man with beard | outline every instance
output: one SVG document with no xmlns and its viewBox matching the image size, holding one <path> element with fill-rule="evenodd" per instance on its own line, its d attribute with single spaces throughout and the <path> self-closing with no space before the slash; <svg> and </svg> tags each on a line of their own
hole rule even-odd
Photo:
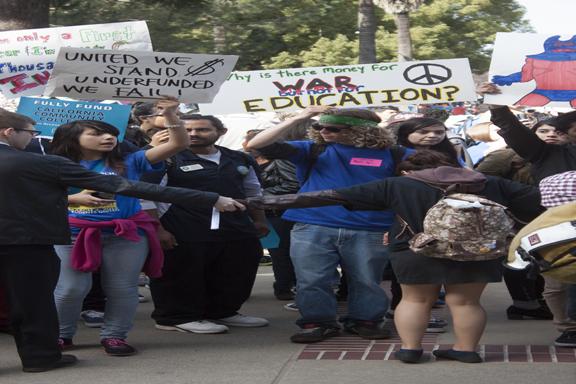
<svg viewBox="0 0 576 384">
<path fill-rule="evenodd" d="M 152 280 L 150 286 L 155 308 L 152 316 L 156 322 L 156 328 L 163 330 L 197 333 L 222 333 L 228 331 L 228 326 L 249 327 L 260 327 L 269 324 L 266 319 L 242 315 L 238 312 L 243 303 L 249 298 L 254 282 L 262 250 L 258 237 L 268 232 L 263 211 L 255 211 L 240 214 L 215 216 L 212 209 L 184 207 L 180 205 L 158 206 L 164 231 L 172 235 L 172 242 L 164 242 L 165 251 L 165 261 L 162 278 Z M 262 195 L 256 172 L 257 164 L 249 155 L 215 145 L 216 141 L 227 131 L 220 120 L 212 116 L 190 114 L 180 116 L 190 136 L 190 147 L 169 159 L 167 170 L 163 180 L 167 185 L 215 192 L 224 190 L 231 196 L 242 198 Z"/>
</svg>

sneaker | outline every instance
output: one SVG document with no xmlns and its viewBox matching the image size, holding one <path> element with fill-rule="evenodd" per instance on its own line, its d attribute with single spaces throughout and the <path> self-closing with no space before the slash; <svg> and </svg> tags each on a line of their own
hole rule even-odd
<svg viewBox="0 0 576 384">
<path fill-rule="evenodd" d="M 447 324 L 446 320 L 438 319 L 432 317 L 428 322 L 426 330 L 426 332 L 431 333 L 443 333 L 446 331 L 445 328 Z"/>
<path fill-rule="evenodd" d="M 214 322 L 227 326 L 244 327 L 263 327 L 269 325 L 269 321 L 263 318 L 248 316 L 238 313 L 238 314 L 224 318 L 214 320 Z"/>
<path fill-rule="evenodd" d="M 177 331 L 186 333 L 209 334 L 215 334 L 224 333 L 230 330 L 224 325 L 214 323 L 210 321 L 204 320 L 195 321 L 181 324 L 173 325 L 164 325 L 156 324 L 155 328 L 162 330 L 173 331 Z"/>
<path fill-rule="evenodd" d="M 383 339 L 387 339 L 391 337 L 391 333 L 389 329 L 384 327 L 384 322 L 368 321 L 354 321 L 349 324 L 344 326 L 345 331 L 359 336 L 362 338 L 372 340 Z"/>
<path fill-rule="evenodd" d="M 143 303 L 148 302 L 148 298 L 141 294 L 138 294 L 138 299 L 139 303 Z"/>
<path fill-rule="evenodd" d="M 272 258 L 269 256 L 262 256 L 259 263 L 260 266 L 271 266 L 272 264 Z"/>
<path fill-rule="evenodd" d="M 562 335 L 557 338 L 554 343 L 555 346 L 572 348 L 576 348 L 576 331 L 566 331 L 562 333 Z"/>
<path fill-rule="evenodd" d="M 553 316 L 549 309 L 546 307 L 542 306 L 536 309 L 524 309 L 513 306 L 507 308 L 506 312 L 508 320 L 552 320 Z"/>
<path fill-rule="evenodd" d="M 289 301 L 294 300 L 295 296 L 292 292 L 293 291 L 284 291 L 280 292 L 275 292 L 274 294 L 277 300 L 284 301 Z"/>
<path fill-rule="evenodd" d="M 72 339 L 68 338 L 59 338 L 58 341 L 58 345 L 60 349 L 61 350 L 65 350 L 73 348 L 74 346 Z"/>
<path fill-rule="evenodd" d="M 290 340 L 295 343 L 310 343 L 319 342 L 332 337 L 336 336 L 340 333 L 340 329 L 336 327 L 332 327 L 320 326 L 313 324 L 306 324 L 295 334 L 290 337 Z"/>
<path fill-rule="evenodd" d="M 45 372 L 51 370 L 73 365 L 77 363 L 77 358 L 73 355 L 66 354 L 62 354 L 59 360 L 56 361 L 49 364 L 38 366 L 23 366 L 23 372 L 34 373 Z"/>
<path fill-rule="evenodd" d="M 128 356 L 133 355 L 137 352 L 135 348 L 126 343 L 125 339 L 115 338 L 107 338 L 102 340 L 101 339 L 101 344 L 104 348 L 107 354 L 113 356 Z"/>
<path fill-rule="evenodd" d="M 150 280 L 149 277 L 144 274 L 140 274 L 138 280 L 138 285 L 142 287 L 143 287 L 149 284 Z"/>
<path fill-rule="evenodd" d="M 284 309 L 291 311 L 296 311 L 298 312 L 299 310 L 295 302 L 290 303 L 283 305 Z"/>
<path fill-rule="evenodd" d="M 104 325 L 104 313 L 99 311 L 90 310 L 86 310 L 86 311 L 81 312 L 80 316 L 83 321 L 85 326 L 92 328 L 98 328 Z"/>
</svg>

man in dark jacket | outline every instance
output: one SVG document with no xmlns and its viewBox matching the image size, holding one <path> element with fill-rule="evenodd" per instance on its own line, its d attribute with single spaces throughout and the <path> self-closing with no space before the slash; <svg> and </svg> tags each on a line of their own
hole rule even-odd
<svg viewBox="0 0 576 384">
<path fill-rule="evenodd" d="M 35 121 L 27 117 L 0 109 L 0 211 L 0 279 L 5 287 L 10 309 L 10 321 L 18 351 L 25 372 L 41 372 L 75 363 L 76 359 L 73 355 L 62 355 L 58 345 L 58 321 L 53 294 L 59 274 L 59 260 L 53 249 L 53 244 L 69 244 L 70 238 L 67 210 L 67 186 L 177 203 L 214 206 L 221 211 L 232 211 L 243 207 L 232 199 L 220 197 L 215 193 L 170 188 L 164 189 L 156 185 L 132 182 L 121 177 L 94 173 L 75 163 L 62 157 L 30 153 L 22 151 L 38 132 L 34 128 Z"/>
</svg>

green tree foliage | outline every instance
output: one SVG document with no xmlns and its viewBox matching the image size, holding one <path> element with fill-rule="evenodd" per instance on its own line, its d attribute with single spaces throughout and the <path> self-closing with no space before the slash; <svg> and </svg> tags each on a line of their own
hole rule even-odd
<svg viewBox="0 0 576 384">
<path fill-rule="evenodd" d="M 211 1 L 193 0 L 51 0 L 51 25 L 74 25 L 136 20 L 147 20 L 155 51 L 236 54 L 241 56 L 236 69 L 246 70 L 308 66 L 353 64 L 358 62 L 357 0 L 215 0 Z M 475 71 L 485 71 L 488 67 L 490 46 L 497 31 L 525 31 L 530 29 L 522 19 L 524 11 L 514 0 L 429 0 L 416 11 L 410 13 L 413 54 L 416 59 L 469 57 Z M 396 27 L 392 16 L 377 7 L 376 18 L 378 29 L 376 35 L 377 61 L 394 61 L 397 53 Z"/>
</svg>

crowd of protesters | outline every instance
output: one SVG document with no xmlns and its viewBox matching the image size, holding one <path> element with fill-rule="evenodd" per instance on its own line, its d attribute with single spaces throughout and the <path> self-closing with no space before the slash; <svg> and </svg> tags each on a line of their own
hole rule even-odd
<svg viewBox="0 0 576 384">
<path fill-rule="evenodd" d="M 275 280 L 272 293 L 278 300 L 296 300 L 290 307 L 300 312 L 292 343 L 313 343 L 347 332 L 368 339 L 389 339 L 393 322 L 403 342 L 396 358 L 412 364 L 423 360 L 422 338 L 427 330 L 442 331 L 446 324 L 430 317 L 432 307 L 444 299 L 451 312 L 456 340 L 451 349 L 434 351 L 435 357 L 470 363 L 482 362 L 476 350 L 487 320 L 479 299 L 488 283 L 505 281 L 513 303 L 507 310 L 508 319 L 553 320 L 561 333 L 555 345 L 576 348 L 576 293 L 573 285 L 503 267 L 502 258 L 480 261 L 454 261 L 423 256 L 410 249 L 409 240 L 422 229 L 426 214 L 453 185 L 507 207 L 517 220 L 516 231 L 552 206 L 541 203 L 541 197 L 563 196 L 562 204 L 576 200 L 576 112 L 521 121 L 508 107 L 492 107 L 490 120 L 465 130 L 451 130 L 443 121 L 451 111 L 455 116 L 467 112 L 463 104 L 447 108 L 423 108 L 416 117 L 389 110 L 382 113 L 370 110 L 311 106 L 268 129 L 249 132 L 240 152 L 215 144 L 228 129 L 214 116 L 178 112 L 178 100 L 167 98 L 156 103 L 139 103 L 133 106 L 132 122 L 121 144 L 117 127 L 98 121 L 75 121 L 57 127 L 53 140 L 37 139 L 33 119 L 0 109 L 0 178 L 12 182 L 0 185 L 0 317 L 0 327 L 13 334 L 25 372 L 41 372 L 75 363 L 75 356 L 61 353 L 75 348 L 74 338 L 87 296 L 94 295 L 104 304 L 96 312 L 102 348 L 111 356 L 130 356 L 138 350 L 127 342 L 138 304 L 138 286 L 141 273 L 148 275 L 154 309 L 151 315 L 158 330 L 197 333 L 226 333 L 233 327 L 265 327 L 269 322 L 265 318 L 242 314 L 240 309 L 251 293 L 263 251 L 260 239 L 274 229 L 280 243 L 270 250 Z M 347 301 L 347 312 L 338 318 L 336 289 L 339 284 Z M 392 280 L 391 299 L 380 285 L 385 277 Z M 467 154 L 475 148 L 480 155 L 474 160 Z"/>
</svg>

